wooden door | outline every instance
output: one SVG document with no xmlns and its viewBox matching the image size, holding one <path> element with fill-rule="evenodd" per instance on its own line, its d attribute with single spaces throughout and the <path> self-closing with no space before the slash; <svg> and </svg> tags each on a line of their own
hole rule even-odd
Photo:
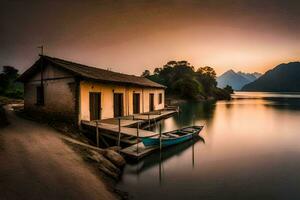
<svg viewBox="0 0 300 200">
<path fill-rule="evenodd" d="M 114 93 L 114 117 L 118 117 L 123 116 L 123 94 L 121 93 Z"/>
<path fill-rule="evenodd" d="M 152 111 L 154 111 L 154 95 L 155 94 L 151 93 L 149 95 L 149 109 L 150 113 Z"/>
<path fill-rule="evenodd" d="M 134 93 L 133 96 L 133 113 L 136 114 L 140 113 L 140 94 L 138 93 Z"/>
<path fill-rule="evenodd" d="M 100 120 L 101 118 L 101 93 L 97 92 L 90 92 L 89 95 L 90 111 L 90 118 L 91 122 L 93 120 Z"/>
</svg>

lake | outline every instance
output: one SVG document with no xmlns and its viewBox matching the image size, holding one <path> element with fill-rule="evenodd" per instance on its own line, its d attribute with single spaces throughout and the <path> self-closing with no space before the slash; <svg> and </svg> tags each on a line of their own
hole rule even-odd
<svg viewBox="0 0 300 200">
<path fill-rule="evenodd" d="M 147 157 L 136 163 L 126 165 L 122 178 L 116 187 L 129 193 L 132 199 L 243 199 L 300 199 L 300 94 L 291 94 L 247 92 L 236 92 L 231 101 L 219 101 L 215 103 L 185 103 L 180 105 L 181 113 L 171 118 L 162 121 L 162 130 L 167 131 L 194 124 L 206 126 L 200 134 L 204 138 L 168 148 Z"/>
</svg>

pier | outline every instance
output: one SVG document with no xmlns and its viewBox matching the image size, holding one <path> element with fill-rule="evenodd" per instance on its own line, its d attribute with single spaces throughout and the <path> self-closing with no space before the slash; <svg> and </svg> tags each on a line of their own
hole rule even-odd
<svg viewBox="0 0 300 200">
<path fill-rule="evenodd" d="M 132 145 L 121 150 L 122 153 L 131 158 L 136 159 L 140 159 L 159 149 L 161 147 L 157 146 L 145 147 L 143 143 L 141 142 L 138 143 L 133 145 Z"/>
<path fill-rule="evenodd" d="M 168 107 L 168 108 L 147 113 L 137 114 L 115 118 L 111 118 L 107 119 L 90 121 L 81 121 L 82 126 L 96 131 L 96 135 L 97 145 L 99 145 L 99 141 L 100 139 L 105 143 L 104 137 L 117 141 L 116 142 L 119 147 L 121 142 L 128 146 L 120 151 L 127 156 L 135 158 L 141 158 L 145 156 L 158 149 L 160 147 L 145 147 L 141 141 L 142 138 L 153 137 L 159 135 L 158 133 L 140 128 L 141 127 L 149 127 L 154 124 L 160 120 L 165 119 L 179 112 L 178 107 Z"/>
</svg>

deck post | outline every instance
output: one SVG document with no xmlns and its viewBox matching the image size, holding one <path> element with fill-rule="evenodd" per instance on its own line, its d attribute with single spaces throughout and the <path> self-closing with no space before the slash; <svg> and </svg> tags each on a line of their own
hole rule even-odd
<svg viewBox="0 0 300 200">
<path fill-rule="evenodd" d="M 193 115 L 193 126 L 195 126 L 195 115 Z"/>
<path fill-rule="evenodd" d="M 99 134 L 98 125 L 98 121 L 96 121 L 96 137 L 97 147 L 99 147 Z"/>
<path fill-rule="evenodd" d="M 139 121 L 137 124 L 137 156 L 139 152 L 138 144 L 139 142 Z"/>
<path fill-rule="evenodd" d="M 194 142 L 193 140 L 192 149 L 192 166 L 194 169 Z"/>
<path fill-rule="evenodd" d="M 121 133 L 121 119 L 119 116 L 118 121 L 118 144 L 117 142 L 118 147 L 120 147 Z"/>
<path fill-rule="evenodd" d="M 160 146 L 160 152 L 162 149 L 162 135 L 161 126 L 161 122 L 159 128 L 159 132 Z"/>
<path fill-rule="evenodd" d="M 148 129 L 150 130 L 151 125 L 150 120 L 150 114 L 148 114 Z"/>
</svg>

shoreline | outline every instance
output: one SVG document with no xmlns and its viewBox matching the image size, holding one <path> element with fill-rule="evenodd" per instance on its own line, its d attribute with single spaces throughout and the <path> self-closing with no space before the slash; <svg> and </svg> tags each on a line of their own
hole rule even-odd
<svg viewBox="0 0 300 200">
<path fill-rule="evenodd" d="M 174 96 L 166 96 L 166 105 L 178 105 L 183 103 L 192 102 L 200 102 L 198 103 L 204 102 L 208 102 L 223 101 L 225 100 L 229 101 L 233 98 L 227 99 L 216 99 L 213 97 L 209 97 L 206 99 L 192 99 L 190 100 Z"/>
<path fill-rule="evenodd" d="M 101 198 L 108 199 L 126 199 L 126 195 L 114 189 L 114 185 L 104 174 L 100 176 L 101 172 L 98 168 L 94 168 L 86 162 L 80 154 L 76 150 L 65 143 L 63 139 L 68 137 L 62 134 L 58 131 L 45 124 L 30 120 L 25 120 L 21 117 L 17 115 L 13 109 L 11 109 L 11 105 L 6 105 L 5 110 L 7 117 L 11 124 L 4 128 L 0 140 L 2 149 L 0 148 L 3 158 L 8 162 L 7 166 L 11 165 L 9 169 L 16 172 L 23 170 L 21 163 L 26 164 L 25 171 L 20 174 L 17 173 L 11 176 L 12 180 L 6 183 L 4 179 L 10 177 L 4 177 L 3 187 L 12 187 L 9 185 L 14 185 L 21 182 L 27 190 L 27 195 L 35 194 L 40 196 L 45 195 L 54 196 L 58 198 L 62 196 L 74 199 L 97 199 Z M 14 198 L 16 193 L 23 191 L 24 187 L 15 187 L 13 192 L 8 191 L 4 196 Z M 43 193 L 49 185 L 53 184 L 47 194 Z M 65 191 L 62 187 L 58 186 L 60 182 L 69 190 Z M 18 145 L 15 145 L 14 137 L 18 140 Z M 17 153 L 21 148 L 24 154 Z M 39 185 L 32 187 L 37 181 Z M 35 141 L 34 145 L 30 144 L 32 140 Z M 52 176 L 48 176 L 50 169 Z M 108 162 L 107 153 L 105 158 Z M 24 163 L 24 159 L 29 161 Z M 52 188 L 58 187 L 57 190 Z M 1 165 L 3 166 L 5 170 L 5 165 Z M 81 185 L 83 187 L 77 187 Z"/>
<path fill-rule="evenodd" d="M 117 183 L 120 178 L 121 174 L 117 177 L 110 176 L 101 170 L 101 167 L 99 167 L 100 163 L 96 161 L 87 153 L 90 149 L 74 143 L 68 140 L 63 139 L 65 140 L 62 141 L 67 144 L 73 150 L 78 154 L 80 155 L 80 156 L 92 171 L 102 180 L 105 185 L 107 190 L 114 194 L 118 199 L 125 200 L 129 199 L 129 195 L 128 192 L 117 189 L 116 186 Z M 122 174 L 123 167 L 119 168 Z"/>
<path fill-rule="evenodd" d="M 78 128 L 75 128 L 71 125 L 67 123 L 55 122 L 55 120 L 51 122 L 47 121 L 41 121 L 38 117 L 37 119 L 31 116 L 26 115 L 26 113 L 22 113 L 18 111 L 15 111 L 17 115 L 25 119 L 34 121 L 38 123 L 45 124 L 50 127 L 54 129 L 58 132 L 64 137 L 70 138 L 71 139 L 62 138 L 62 141 L 68 145 L 71 149 L 79 155 L 96 176 L 98 176 L 105 186 L 108 191 L 115 195 L 117 199 L 125 200 L 128 199 L 129 194 L 125 191 L 117 190 L 116 185 L 122 174 L 124 166 L 115 166 L 115 164 L 111 162 L 111 160 L 104 156 L 100 153 L 94 157 L 101 156 L 103 160 L 100 161 L 96 158 L 94 159 L 90 152 L 91 151 L 95 153 L 93 148 L 87 147 L 90 146 L 95 147 L 91 141 L 84 136 Z M 104 151 L 109 150 L 114 151 L 112 146 L 106 149 L 98 148 Z M 76 142 L 69 141 L 74 139 Z M 81 146 L 80 143 L 86 144 Z"/>
<path fill-rule="evenodd" d="M 15 109 L 12 112 L 17 116 L 24 119 L 32 121 L 49 126 L 59 133 L 62 137 L 61 136 L 61 140 L 68 146 L 77 154 L 81 157 L 83 161 L 91 171 L 93 173 L 94 173 L 105 186 L 108 192 L 110 192 L 118 199 L 128 199 L 129 195 L 126 191 L 121 191 L 116 188 L 116 185 L 122 174 L 123 168 L 125 164 L 125 159 L 120 155 L 112 148 L 103 149 L 99 148 L 99 151 L 95 151 L 93 148 L 89 148 L 90 142 L 81 134 L 79 129 L 77 129 L 77 133 L 74 134 L 74 127 L 71 127 L 66 124 L 60 124 L 56 128 L 55 123 L 28 116 L 19 109 L 19 106 L 15 107 L 11 106 Z M 12 101 L 8 101 L 0 104 L 0 109 L 1 119 L 7 115 L 4 106 L 7 105 L 11 105 L 11 103 L 21 103 L 19 102 Z M 10 124 L 8 119 L 7 122 L 2 126 L 1 122 L 0 128 L 4 128 L 9 124 Z M 115 160 L 124 160 L 124 163 L 117 165 Z M 70 141 L 75 140 L 75 143 Z M 90 152 L 92 152 L 93 156 Z M 87 147 L 84 146 L 87 145 Z"/>
</svg>

